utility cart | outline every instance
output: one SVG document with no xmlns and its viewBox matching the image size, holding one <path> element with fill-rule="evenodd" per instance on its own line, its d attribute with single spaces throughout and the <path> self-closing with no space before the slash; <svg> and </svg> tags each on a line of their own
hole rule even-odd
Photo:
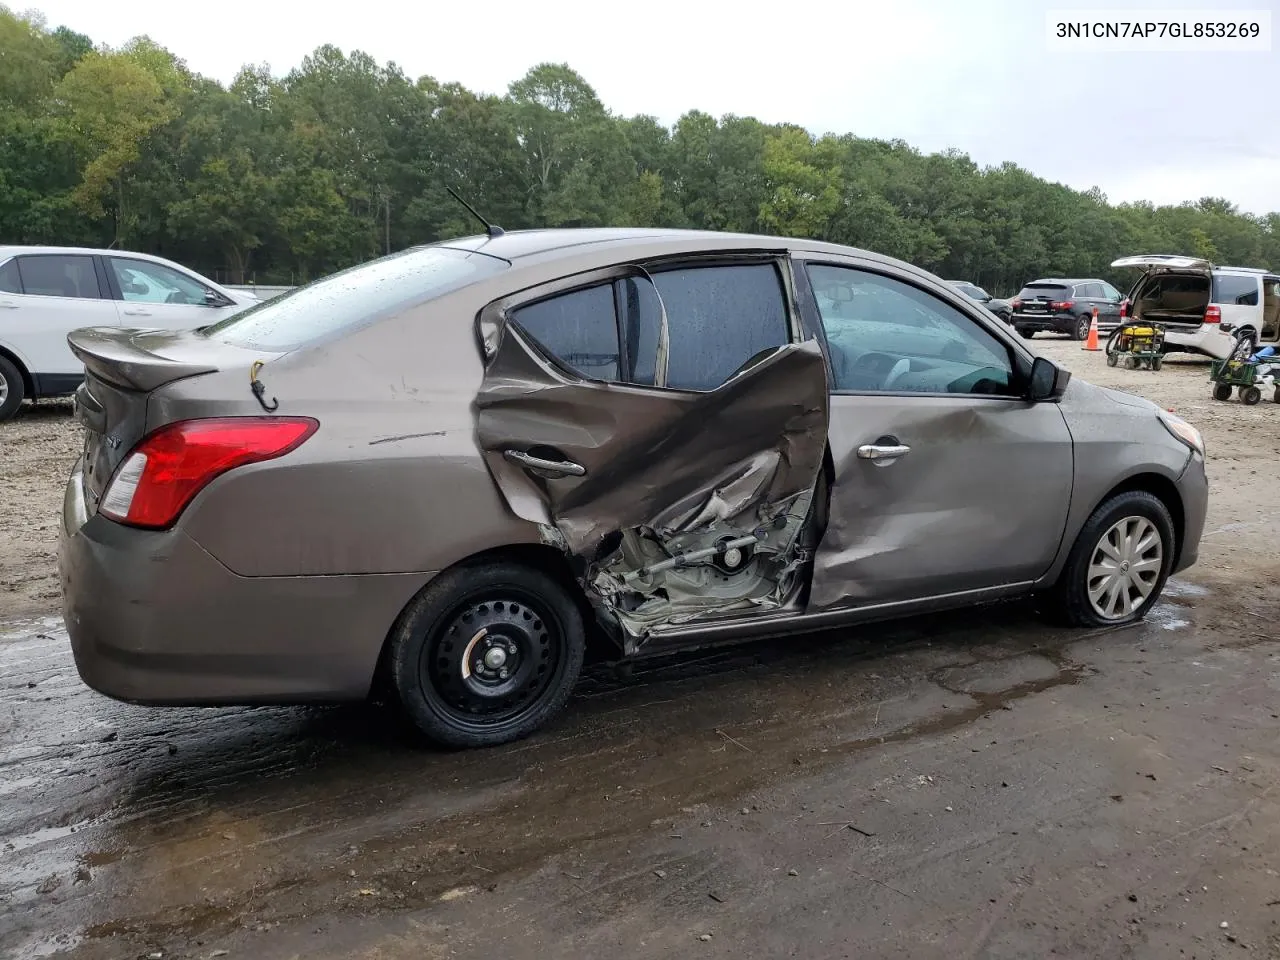
<svg viewBox="0 0 1280 960">
<path fill-rule="evenodd" d="M 1139 369 L 1143 367 L 1155 371 L 1160 370 L 1163 363 L 1164 327 L 1158 324 L 1140 323 L 1119 326 L 1109 336 L 1106 346 L 1107 364 L 1113 367 L 1123 364 L 1127 369 Z"/>
<path fill-rule="evenodd" d="M 1226 401 L 1230 399 L 1233 389 L 1238 390 L 1240 400 L 1247 405 L 1255 405 L 1261 401 L 1263 389 L 1271 389 L 1273 402 L 1280 403 L 1280 357 L 1276 357 L 1274 348 L 1269 346 L 1256 354 L 1252 353 L 1252 345 L 1247 339 L 1241 338 L 1229 357 L 1223 360 L 1212 360 L 1210 368 L 1210 379 L 1213 384 L 1212 396 L 1215 400 Z"/>
</svg>

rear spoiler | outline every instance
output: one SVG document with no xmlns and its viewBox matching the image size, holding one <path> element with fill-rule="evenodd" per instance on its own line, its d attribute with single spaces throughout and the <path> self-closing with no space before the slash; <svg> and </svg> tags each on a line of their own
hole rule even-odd
<svg viewBox="0 0 1280 960">
<path fill-rule="evenodd" d="M 104 381 L 131 390 L 149 392 L 175 380 L 216 372 L 220 368 L 206 363 L 185 362 L 164 357 L 146 348 L 148 340 L 156 346 L 174 341 L 175 335 L 168 331 L 124 330 L 112 327 L 92 327 L 75 330 L 67 336 L 67 342 L 74 355 L 84 363 L 87 372 Z"/>
</svg>

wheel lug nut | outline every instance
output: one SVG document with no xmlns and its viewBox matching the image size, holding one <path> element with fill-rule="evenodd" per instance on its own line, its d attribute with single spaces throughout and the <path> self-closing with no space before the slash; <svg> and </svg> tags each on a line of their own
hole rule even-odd
<svg viewBox="0 0 1280 960">
<path fill-rule="evenodd" d="M 504 668 L 499 671 L 499 678 L 506 680 L 509 676 L 509 669 Z"/>
</svg>

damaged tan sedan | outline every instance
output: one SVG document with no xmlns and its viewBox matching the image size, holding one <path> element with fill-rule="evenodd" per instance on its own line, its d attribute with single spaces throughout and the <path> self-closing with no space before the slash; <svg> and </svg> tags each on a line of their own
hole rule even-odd
<svg viewBox="0 0 1280 960">
<path fill-rule="evenodd" d="M 75 400 L 85 447 L 66 489 L 60 557 L 66 620 L 81 677 L 105 695 L 145 704 L 291 703 L 358 699 L 385 685 L 426 735 L 444 746 L 493 745 L 531 733 L 565 704 L 591 642 L 620 657 L 861 622 L 1039 592 L 1072 623 L 1093 626 L 1133 622 L 1153 605 L 1169 575 L 1195 562 L 1206 510 L 1203 442 L 1194 427 L 1145 401 L 1073 380 L 951 286 L 912 266 L 852 248 L 773 238 L 656 230 L 496 231 L 491 234 L 412 249 L 327 278 L 194 333 L 87 328 L 68 338 L 87 371 Z"/>
</svg>

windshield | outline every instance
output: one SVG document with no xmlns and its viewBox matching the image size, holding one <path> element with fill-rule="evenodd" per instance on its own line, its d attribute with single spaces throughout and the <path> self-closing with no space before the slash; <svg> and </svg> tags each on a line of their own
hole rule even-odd
<svg viewBox="0 0 1280 960">
<path fill-rule="evenodd" d="M 408 250 L 342 271 L 265 302 L 203 329 L 202 335 L 229 344 L 274 352 L 287 352 L 369 323 L 500 272 L 509 265 L 506 261 L 485 254 L 439 247 L 428 247 Z"/>
</svg>

